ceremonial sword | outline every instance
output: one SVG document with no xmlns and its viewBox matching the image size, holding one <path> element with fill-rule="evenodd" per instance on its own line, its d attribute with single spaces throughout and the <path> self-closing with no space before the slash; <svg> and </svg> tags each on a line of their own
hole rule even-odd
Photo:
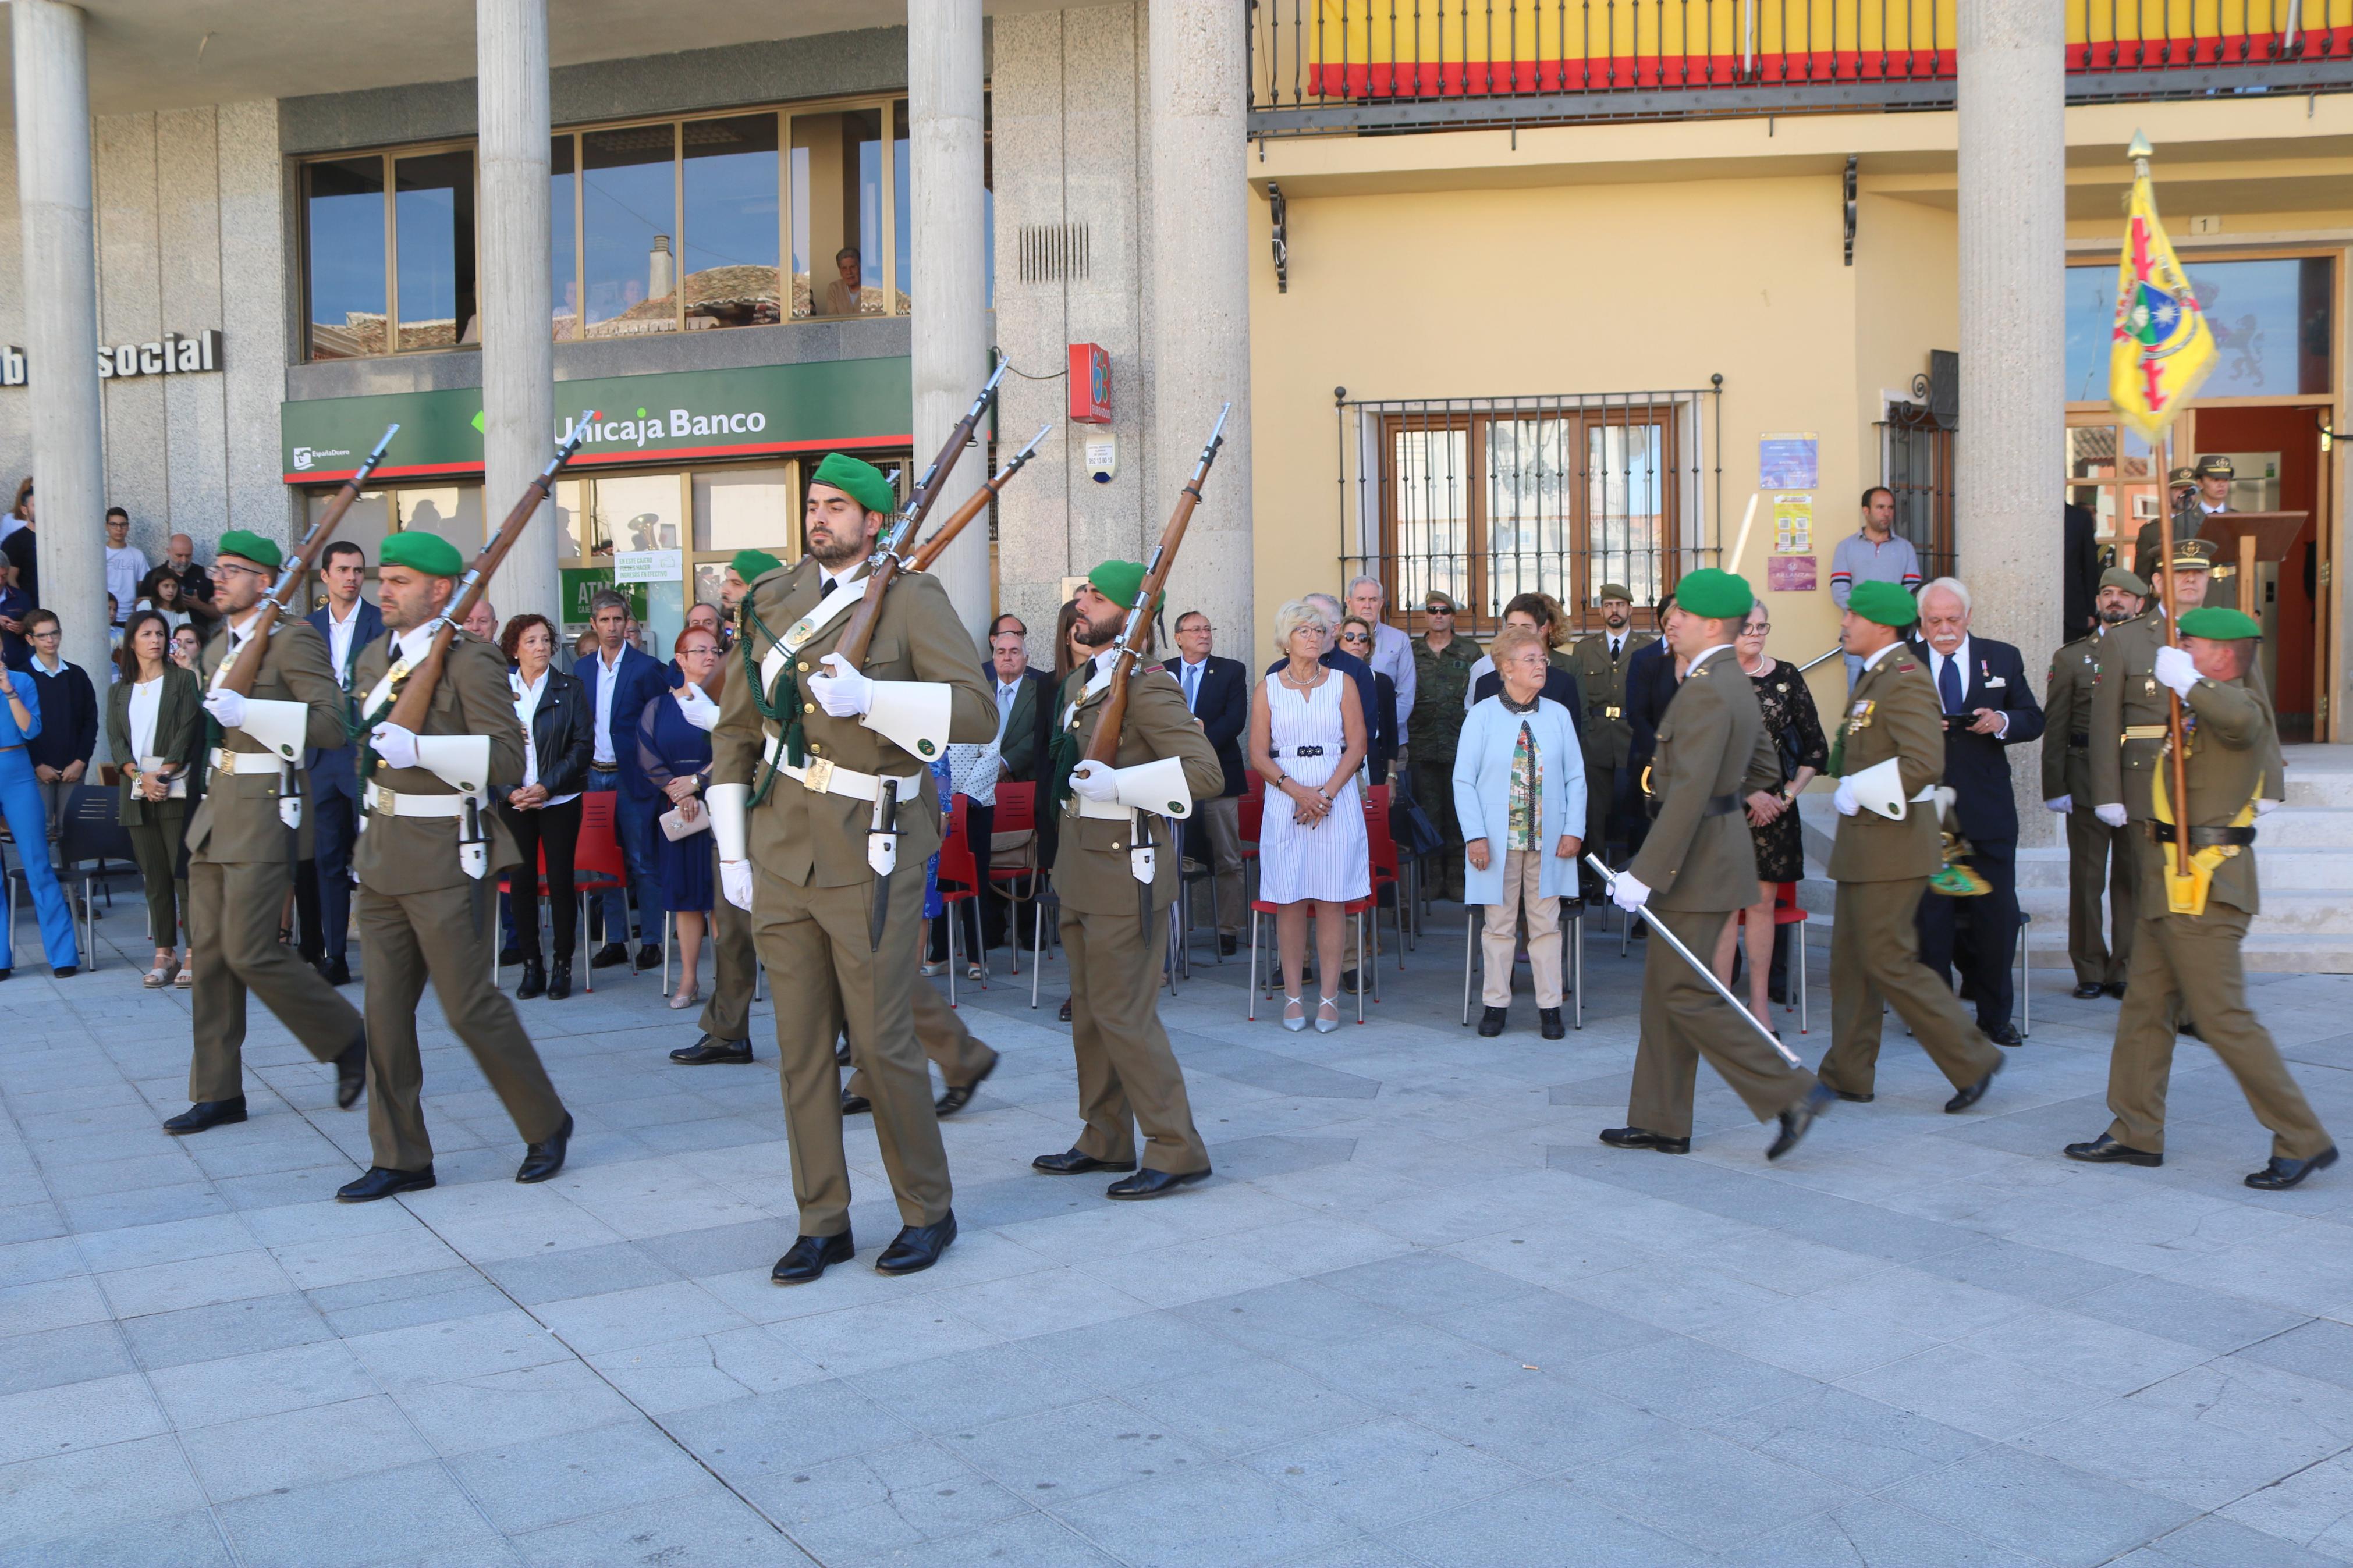
<svg viewBox="0 0 2353 1568">
<path fill-rule="evenodd" d="M 1671 949 L 1705 980 L 1711 988 L 1771 1046 L 1773 1049 L 1793 1068 L 1804 1068 L 1804 1062 L 1772 1032 L 1755 1017 L 1709 966 L 1702 963 L 1646 905 L 1636 910 L 1649 925 L 1653 936 L 1665 942 Z M 1618 878 L 1597 855 L 1586 854 L 1583 859 L 1612 889 Z"/>
</svg>

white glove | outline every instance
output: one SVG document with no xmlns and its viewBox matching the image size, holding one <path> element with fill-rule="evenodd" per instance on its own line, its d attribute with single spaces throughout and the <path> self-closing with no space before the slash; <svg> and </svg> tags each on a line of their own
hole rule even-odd
<svg viewBox="0 0 2353 1568">
<path fill-rule="evenodd" d="M 1630 913 L 1641 910 L 1647 901 L 1651 890 L 1628 872 L 1620 872 L 1610 885 L 1610 896 L 1618 906 Z"/>
<path fill-rule="evenodd" d="M 2276 799 L 2258 798 L 2255 803 L 2256 815 L 2260 817 L 2276 809 L 2284 803 Z"/>
<path fill-rule="evenodd" d="M 1833 798 L 1834 807 L 1841 816 L 1855 816 L 1861 809 L 1860 803 L 1848 782 L 1841 778 L 1836 787 Z"/>
<path fill-rule="evenodd" d="M 819 662 L 828 669 L 827 674 L 812 676 L 808 685 L 812 697 L 828 714 L 836 718 L 863 718 L 871 709 L 874 683 L 850 666 L 837 652 L 824 657 Z"/>
<path fill-rule="evenodd" d="M 2127 818 L 2126 807 L 2120 804 L 2105 804 L 2094 806 L 2094 814 L 2100 821 L 2110 827 L 2121 829 L 2126 826 Z"/>
<path fill-rule="evenodd" d="M 224 688 L 209 691 L 203 700 L 204 709 L 225 729 L 238 728 L 245 720 L 246 698 L 240 693 Z"/>
<path fill-rule="evenodd" d="M 701 731 L 710 732 L 720 720 L 720 708 L 697 686 L 690 682 L 678 689 L 674 695 L 685 719 Z"/>
<path fill-rule="evenodd" d="M 1089 759 L 1078 764 L 1071 773 L 1071 786 L 1074 793 L 1091 801 L 1108 802 L 1116 798 L 1117 789 L 1114 771 L 1108 764 Z"/>
<path fill-rule="evenodd" d="M 747 912 L 752 910 L 754 899 L 754 881 L 752 868 L 748 860 L 723 860 L 719 864 L 723 895 L 732 905 Z"/>
<path fill-rule="evenodd" d="M 417 765 L 417 736 L 406 728 L 385 721 L 376 726 L 371 733 L 371 744 L 378 758 L 386 765 L 393 768 L 406 768 Z"/>
<path fill-rule="evenodd" d="M 2047 810 L 2055 814 L 2065 815 L 2073 810 L 2072 795 L 2063 795 L 2045 800 L 2044 804 Z"/>
<path fill-rule="evenodd" d="M 2156 651 L 2153 672 L 2156 679 L 2186 699 L 2200 679 L 2194 661 L 2187 650 L 2175 647 L 2161 647 Z"/>
</svg>

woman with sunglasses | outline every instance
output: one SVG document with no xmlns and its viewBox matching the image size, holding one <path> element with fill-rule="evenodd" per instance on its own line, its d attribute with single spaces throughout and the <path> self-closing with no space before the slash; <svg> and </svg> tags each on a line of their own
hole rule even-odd
<svg viewBox="0 0 2353 1568">
<path fill-rule="evenodd" d="M 1376 788 L 1387 782 L 1389 769 L 1398 750 L 1395 682 L 1388 674 L 1376 672 L 1374 678 L 1376 700 L 1371 721 L 1367 756 L 1369 784 Z M 1368 620 L 1352 613 L 1342 619 L 1337 642 L 1340 650 L 1364 661 L 1369 668 L 1375 643 L 1375 631 Z"/>
</svg>

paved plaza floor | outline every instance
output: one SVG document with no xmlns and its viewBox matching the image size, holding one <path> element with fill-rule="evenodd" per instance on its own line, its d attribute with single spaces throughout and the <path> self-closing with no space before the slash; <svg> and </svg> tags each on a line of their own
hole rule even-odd
<svg viewBox="0 0 2353 1568">
<path fill-rule="evenodd" d="M 972 1107 L 945 1125 L 963 1237 L 933 1272 L 893 1281 L 870 1268 L 899 1224 L 867 1125 L 850 1123 L 859 1260 L 798 1289 L 767 1279 L 796 1227 L 765 1003 L 755 1067 L 677 1068 L 663 1054 L 694 1034 L 645 975 L 522 1012 L 579 1125 L 567 1170 L 544 1186 L 513 1184 L 520 1141 L 427 1001 L 426 1071 L 440 1187 L 360 1208 L 330 1195 L 368 1163 L 364 1112 L 332 1110 L 331 1078 L 255 1009 L 249 1122 L 174 1141 L 155 1124 L 185 1103 L 187 996 L 139 988 L 140 951 L 63 984 L 21 967 L 0 1000 L 0 1563 L 53 1564 L 1412 1564 L 2300 1565 L 2353 1561 L 2353 1164 L 2277 1196 L 2242 1188 L 2268 1143 L 2211 1053 L 2183 1042 L 2163 1170 L 2073 1166 L 2059 1145 L 2099 1133 L 2113 1004 L 2069 1001 L 2063 972 L 2037 971 L 2033 1035 L 1976 1111 L 1941 1115 L 1947 1087 L 1894 1024 L 1874 1105 L 1841 1105 L 1779 1166 L 1732 1095 L 1704 1070 L 1694 1152 L 1680 1158 L 1600 1146 L 1626 1106 L 1640 962 L 1593 933 L 1584 1030 L 1544 1043 L 1525 995 L 1499 1041 L 1460 1027 L 1461 915 L 1445 908 L 1363 1026 L 1325 1037 L 1245 1022 L 1242 967 L 1205 965 L 1164 1007 L 1218 1171 L 1214 1183 L 1148 1205 L 1104 1202 L 1103 1180 L 1029 1173 L 1077 1131 L 1068 1031 L 1021 986 L 962 992 L 968 1018 L 1006 1057 Z M 2253 994 L 2327 1121 L 2353 1134 L 2353 978 L 2257 976 Z M 1811 1036 L 1783 1028 L 1810 1061 L 1828 1045 L 1820 933 Z M 127 901 L 100 923 L 101 941 L 140 947 L 140 915 Z"/>
</svg>

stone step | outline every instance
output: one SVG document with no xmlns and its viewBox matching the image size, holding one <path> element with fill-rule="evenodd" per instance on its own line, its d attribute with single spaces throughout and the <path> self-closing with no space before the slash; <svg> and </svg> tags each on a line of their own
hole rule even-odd
<svg viewBox="0 0 2353 1568">
<path fill-rule="evenodd" d="M 2342 936 L 2353 942 L 2353 889 L 2344 888 L 2277 889 L 2266 887 L 2261 893 L 2262 912 L 2255 916 L 2250 927 L 2251 934 Z M 2064 921 L 2068 900 L 2063 887 L 2021 889 L 2021 908 L 2034 912 L 2039 920 Z"/>
<path fill-rule="evenodd" d="M 2353 888 L 2353 848 L 2285 850 L 2259 841 L 2256 851 L 2259 886 L 2266 896 L 2274 889 L 2281 891 Z M 2018 883 L 2022 895 L 2030 889 L 2064 889 L 2069 879 L 2069 860 L 2063 849 L 2021 850 L 2017 863 Z"/>
</svg>

